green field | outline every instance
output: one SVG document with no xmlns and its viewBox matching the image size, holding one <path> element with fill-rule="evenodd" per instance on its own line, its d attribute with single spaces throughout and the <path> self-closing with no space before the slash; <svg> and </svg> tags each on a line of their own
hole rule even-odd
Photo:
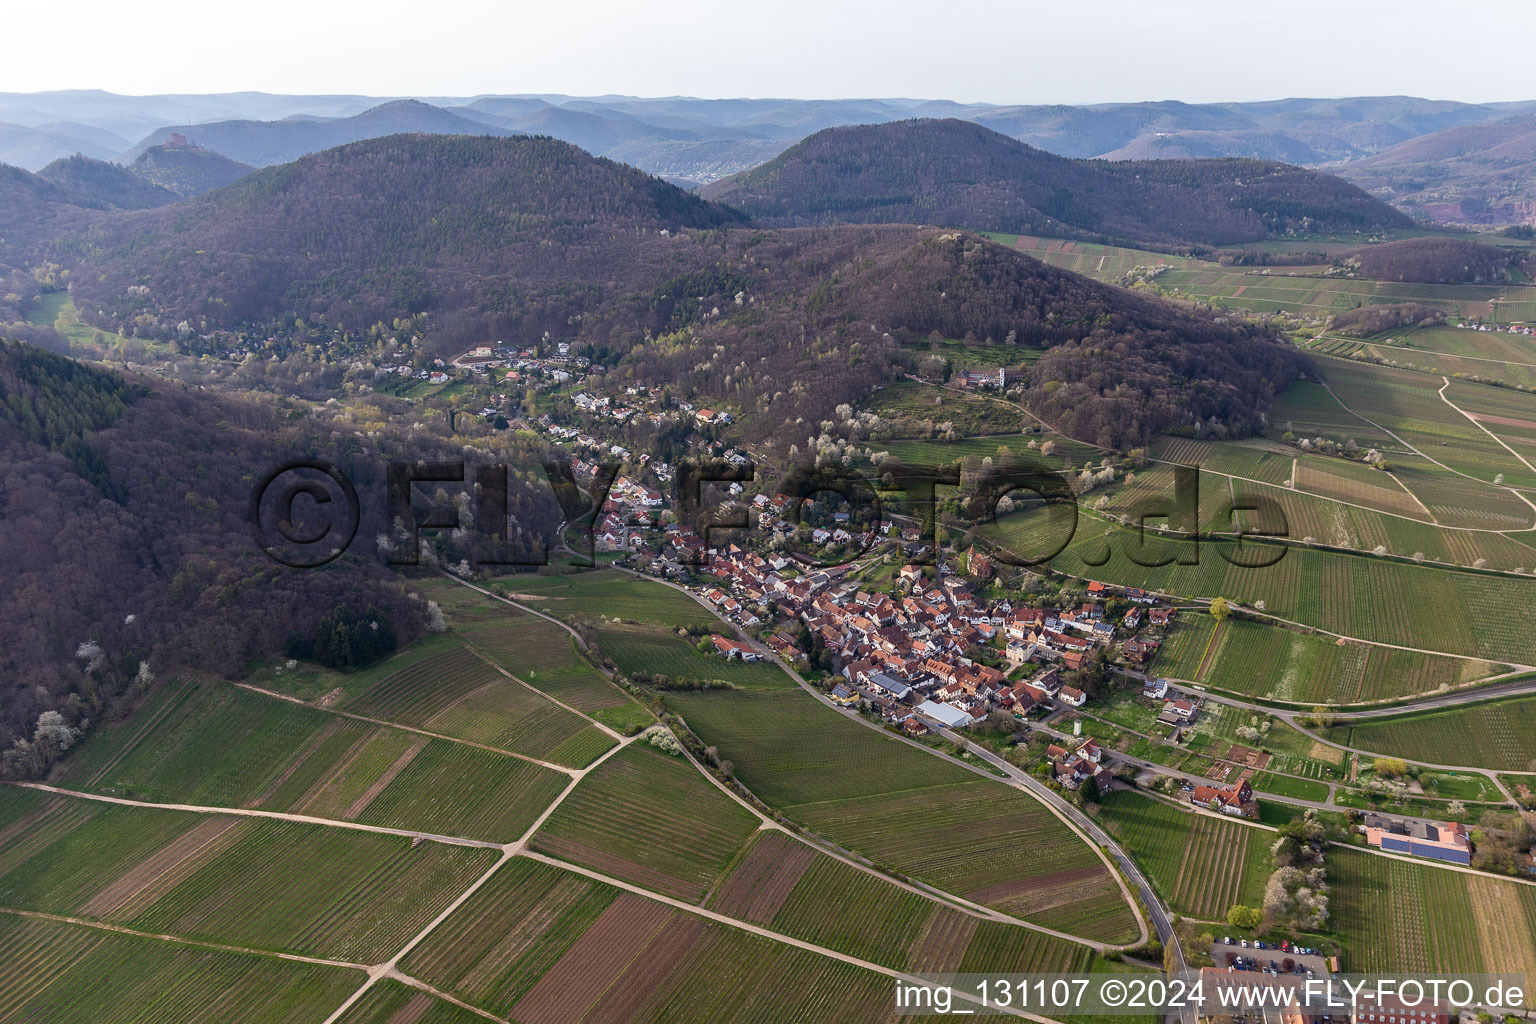
<svg viewBox="0 0 1536 1024">
<path fill-rule="evenodd" d="M 494 581 L 488 586 L 499 593 L 560 619 L 596 622 L 601 618 L 665 627 L 686 626 L 714 627 L 718 622 L 712 614 L 687 595 L 642 578 L 614 569 L 599 569 L 555 576 L 521 575 Z"/>
<path fill-rule="evenodd" d="M 1326 731 L 1329 740 L 1359 749 L 1431 764 L 1467 765 L 1515 772 L 1536 771 L 1536 697 L 1529 696 L 1461 706 L 1453 709 L 1340 724 Z"/>
<path fill-rule="evenodd" d="M 1130 851 L 1175 911 L 1202 920 L 1223 920 L 1227 910 L 1235 904 L 1260 905 L 1265 882 L 1273 867 L 1268 848 L 1275 838 L 1271 832 L 1210 815 L 1181 810 L 1153 797 L 1129 791 L 1108 794 L 1100 807 L 1100 822 Z"/>
<path fill-rule="evenodd" d="M 308 1024 L 337 1007 L 362 983 L 363 975 L 355 970 L 281 960 L 261 955 L 205 949 L 112 933 L 103 930 L 0 913 L 0 1018 L 9 1021 L 89 1022 L 93 1024 L 144 1024 L 163 1021 L 179 1024 Z M 440 1018 L 431 1024 L 450 1024 Z"/>
<path fill-rule="evenodd" d="M 386 958 L 494 861 L 494 851 L 428 842 L 413 846 L 411 839 L 313 825 L 118 806 L 24 790 L 0 791 L 0 906 L 103 919 L 149 932 L 369 963 Z M 400 892 L 412 892 L 414 899 L 400 900 Z"/>
<path fill-rule="evenodd" d="M 685 760 L 661 753 L 642 741 L 616 754 L 584 779 L 534 836 L 534 846 L 543 852 L 692 902 L 701 900 L 757 826 L 757 818 L 716 788 Z"/>
<path fill-rule="evenodd" d="M 747 689 L 792 687 L 796 683 L 774 663 L 767 661 L 749 663 L 725 658 L 715 653 L 702 653 L 686 638 L 652 628 L 609 626 L 598 629 L 598 645 L 609 656 L 620 671 L 627 674 L 641 673 L 652 676 L 664 676 L 673 681 L 721 681 Z M 723 635 L 729 635 L 724 625 L 717 625 Z"/>
<path fill-rule="evenodd" d="M 1081 839 L 1032 798 L 856 724 L 824 708 L 798 691 L 723 691 L 669 694 L 667 699 L 702 739 L 733 761 L 738 778 L 759 797 L 794 820 L 881 865 L 969 899 L 1083 937 L 1119 940 L 1134 930 L 1127 905 L 1106 870 Z M 1032 850 L 1029 859 L 1016 856 L 1022 845 Z"/>
<path fill-rule="evenodd" d="M 550 696 L 625 734 L 654 722 L 653 716 L 592 666 L 577 651 L 574 640 L 562 627 L 452 582 L 437 581 L 422 590 L 443 607 L 451 628 L 468 646 L 512 674 Z"/>
<path fill-rule="evenodd" d="M 398 1024 L 402 1021 L 409 1021 L 413 1024 L 476 1024 L 485 1019 L 477 1014 L 397 981 L 385 979 L 370 990 L 340 1018 L 339 1024 Z"/>
</svg>

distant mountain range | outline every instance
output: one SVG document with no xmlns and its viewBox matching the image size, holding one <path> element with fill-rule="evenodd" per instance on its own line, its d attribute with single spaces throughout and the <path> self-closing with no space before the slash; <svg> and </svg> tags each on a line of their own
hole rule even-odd
<svg viewBox="0 0 1536 1024">
<path fill-rule="evenodd" d="M 0 94 L 0 161 L 33 170 L 72 154 L 127 163 L 174 132 L 237 162 L 265 167 L 340 144 L 395 133 L 548 135 L 691 187 L 760 165 L 814 132 L 833 126 L 886 123 L 924 117 L 969 120 L 1039 149 L 1067 157 L 1121 159 L 1257 158 L 1328 168 L 1417 216 L 1470 223 L 1536 222 L 1536 161 L 1510 151 L 1509 138 L 1536 132 L 1536 102 L 1474 104 L 1394 96 L 1204 104 L 1163 101 L 1084 106 L 964 104 L 947 101 L 886 98 L 839 100 L 576 97 L 557 95 L 385 98 L 350 95 L 287 96 L 255 93 L 130 97 L 95 91 Z M 1426 175 L 1414 145 L 1442 138 L 1469 142 L 1448 176 Z M 1480 165 L 1488 148 L 1497 173 Z"/>
<path fill-rule="evenodd" d="M 1370 232 L 1411 226 L 1410 218 L 1337 177 L 1280 163 L 1250 159 L 1105 161 L 1065 158 L 1037 149 L 975 123 L 953 119 L 919 119 L 878 125 L 826 128 L 761 166 L 702 188 L 701 195 L 746 211 L 756 222 L 780 227 L 845 223 L 912 223 L 1095 239 L 1147 246 L 1232 245 L 1295 232 Z"/>
</svg>

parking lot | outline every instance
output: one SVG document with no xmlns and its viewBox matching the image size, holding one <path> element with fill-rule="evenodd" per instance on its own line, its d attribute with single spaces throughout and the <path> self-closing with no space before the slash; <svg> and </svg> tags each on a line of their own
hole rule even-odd
<svg viewBox="0 0 1536 1024">
<path fill-rule="evenodd" d="M 1250 940 L 1247 948 L 1243 948 L 1240 937 L 1233 936 L 1233 944 L 1223 943 L 1221 936 L 1211 947 L 1211 954 L 1214 964 L 1218 967 L 1230 966 L 1227 959 L 1229 954 L 1255 961 L 1254 971 L 1272 966 L 1283 975 L 1287 973 L 1285 963 L 1291 960 L 1292 972 L 1304 976 L 1309 969 L 1318 977 L 1326 977 L 1329 973 L 1325 957 L 1319 954 L 1302 955 L 1282 950 L 1272 943 L 1270 949 L 1260 949 Z"/>
</svg>

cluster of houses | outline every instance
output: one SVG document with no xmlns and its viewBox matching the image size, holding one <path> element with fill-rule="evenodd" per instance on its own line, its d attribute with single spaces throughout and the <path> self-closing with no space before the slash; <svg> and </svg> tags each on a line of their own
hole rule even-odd
<svg viewBox="0 0 1536 1024">
<path fill-rule="evenodd" d="M 1114 646 L 1116 627 L 1104 621 L 1103 606 L 1093 601 L 1064 612 L 1015 606 L 1007 599 L 989 602 L 978 598 L 972 582 L 954 573 L 928 579 L 920 566 L 908 565 L 898 573 L 901 594 L 866 590 L 845 579 L 849 566 L 796 574 L 793 561 L 730 545 L 712 553 L 699 593 L 733 622 L 756 624 L 753 606 L 801 623 L 833 658 L 843 680 L 831 693 L 838 703 L 863 706 L 913 735 L 971 726 L 999 711 L 1021 720 L 1033 712 L 1082 707 L 1089 698 L 1065 681 L 1062 670 L 1079 667 L 1096 650 Z M 769 646 L 788 660 L 803 656 L 795 640 L 782 630 L 769 637 Z M 970 656 L 1003 637 L 1006 668 L 987 664 Z M 1100 764 L 1093 747 L 1067 765 L 1070 775 L 1083 778 L 1084 763 Z M 1134 640 L 1154 651 L 1156 641 L 1131 637 L 1119 649 Z M 769 510 L 782 496 L 767 501 Z"/>
<path fill-rule="evenodd" d="M 1488 332 L 1510 333 L 1528 336 L 1536 337 L 1536 326 L 1509 324 L 1492 325 L 1461 321 L 1456 324 L 1458 328 Z"/>
<path fill-rule="evenodd" d="M 666 503 L 660 492 L 621 474 L 615 478 L 599 512 L 599 518 L 594 528 L 595 542 L 600 551 L 637 551 L 651 544 L 652 531 L 663 527 L 663 509 Z M 572 463 L 574 473 L 579 477 L 591 478 L 596 468 L 586 460 L 574 459 Z"/>
<path fill-rule="evenodd" d="M 1047 756 L 1055 782 L 1064 788 L 1074 790 L 1080 788 L 1088 779 L 1093 779 L 1100 792 L 1108 792 L 1113 781 L 1113 774 L 1108 767 L 1101 746 L 1094 740 L 1088 738 L 1071 750 L 1056 743 L 1047 748 Z"/>
<path fill-rule="evenodd" d="M 477 346 L 453 360 L 453 365 L 487 377 L 493 369 L 503 369 L 505 382 L 526 388 L 541 389 L 556 388 L 575 381 L 580 382 L 588 372 L 600 372 L 602 367 L 593 367 L 587 358 L 571 354 L 569 343 L 548 344 L 542 353 L 538 347 L 516 347 L 497 343 Z"/>
</svg>

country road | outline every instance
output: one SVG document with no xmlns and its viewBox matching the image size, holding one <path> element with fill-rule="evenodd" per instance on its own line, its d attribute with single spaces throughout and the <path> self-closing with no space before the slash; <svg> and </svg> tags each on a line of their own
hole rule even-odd
<svg viewBox="0 0 1536 1024">
<path fill-rule="evenodd" d="M 1154 928 L 1165 946 L 1172 943 L 1181 970 L 1185 962 L 1167 911 L 1157 894 L 1124 850 L 1080 811 L 1049 788 L 988 752 L 977 751 L 1003 771 L 1015 788 L 1026 790 L 1059 817 L 1085 834 L 1085 838 L 1110 851 L 1110 855 L 1132 880 L 1153 917 Z M 724 625 L 788 674 L 803 689 L 824 706 L 884 736 L 961 766 L 982 777 L 998 781 L 998 776 L 978 766 L 966 763 L 904 736 L 897 736 L 855 712 L 837 705 L 773 652 L 740 632 L 735 625 L 720 619 Z M 718 611 L 705 600 L 685 587 L 621 567 L 614 568 L 670 587 L 689 596 L 719 619 Z M 1143 944 L 1150 935 L 1137 907 L 1134 911 L 1140 935 L 1135 945 Z M 1123 880 L 1117 874 L 1116 879 L 1128 901 L 1135 905 Z"/>
</svg>

